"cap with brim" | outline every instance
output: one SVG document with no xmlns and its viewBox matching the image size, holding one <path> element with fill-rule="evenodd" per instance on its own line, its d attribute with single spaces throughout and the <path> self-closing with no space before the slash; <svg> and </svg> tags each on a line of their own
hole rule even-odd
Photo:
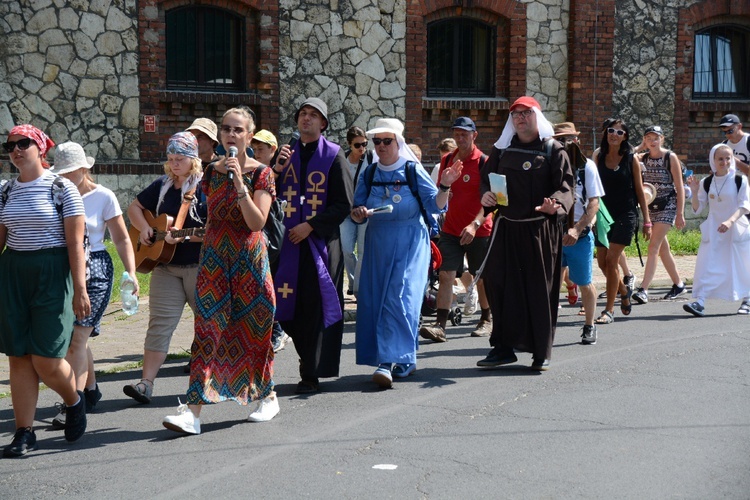
<svg viewBox="0 0 750 500">
<path fill-rule="evenodd" d="M 66 142 L 56 146 L 54 157 L 54 164 L 50 170 L 55 173 L 60 175 L 72 172 L 82 168 L 90 169 L 95 163 L 95 159 L 86 155 L 82 146 L 74 142 Z"/>
<path fill-rule="evenodd" d="M 644 182 L 643 185 L 643 189 L 645 197 L 646 204 L 648 205 L 652 203 L 656 197 L 657 190 L 654 185 L 650 183 Z"/>
<path fill-rule="evenodd" d="M 558 137 L 574 135 L 577 136 L 581 133 L 575 129 L 574 123 L 570 122 L 563 122 L 554 125 L 554 132 L 553 137 L 557 138 Z"/>
<path fill-rule="evenodd" d="M 654 133 L 660 136 L 664 136 L 663 128 L 657 125 L 653 125 L 646 128 L 644 132 L 644 136 L 650 133 Z"/>
<path fill-rule="evenodd" d="M 305 106 L 309 106 L 315 109 L 321 113 L 326 122 L 325 127 L 321 130 L 325 131 L 328 127 L 327 104 L 326 106 L 325 102 L 318 98 L 308 98 L 302 103 L 296 112 L 294 116 L 295 123 L 297 122 L 300 112 Z"/>
<path fill-rule="evenodd" d="M 519 106 L 524 106 L 528 108 L 534 108 L 541 109 L 541 107 L 537 100 L 530 96 L 524 96 L 517 99 L 510 107 L 509 111 L 513 112 L 512 111 Z"/>
<path fill-rule="evenodd" d="M 476 126 L 474 122 L 470 118 L 466 117 L 458 117 L 454 122 L 452 129 L 460 129 L 472 132 L 476 132 Z"/>
<path fill-rule="evenodd" d="M 268 130 L 262 129 L 253 135 L 252 141 L 256 141 L 261 142 L 267 144 L 276 148 L 278 147 L 278 142 L 276 137 Z"/>
<path fill-rule="evenodd" d="M 208 136 L 211 140 L 218 144 L 219 142 L 217 137 L 218 129 L 216 124 L 211 120 L 207 118 L 198 118 L 193 121 L 193 123 L 185 130 L 188 131 L 196 130 L 202 132 Z"/>
<path fill-rule="evenodd" d="M 739 118 L 737 115 L 731 114 L 727 114 L 722 117 L 718 126 L 721 127 L 732 126 L 741 123 Z"/>
</svg>

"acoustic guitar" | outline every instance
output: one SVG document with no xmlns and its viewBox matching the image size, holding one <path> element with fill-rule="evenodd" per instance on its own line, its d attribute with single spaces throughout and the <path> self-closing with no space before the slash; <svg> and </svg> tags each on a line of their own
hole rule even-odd
<svg viewBox="0 0 750 500">
<path fill-rule="evenodd" d="M 137 273 L 149 273 L 160 263 L 169 263 L 174 256 L 176 245 L 167 243 L 165 238 L 174 221 L 173 217 L 163 214 L 156 217 L 150 210 L 143 210 L 143 214 L 154 235 L 153 244 L 149 246 L 140 243 L 140 231 L 131 224 L 129 234 L 133 246 Z M 205 228 L 191 228 L 172 231 L 172 237 L 177 238 L 188 236 L 202 237 L 205 233 Z"/>
</svg>

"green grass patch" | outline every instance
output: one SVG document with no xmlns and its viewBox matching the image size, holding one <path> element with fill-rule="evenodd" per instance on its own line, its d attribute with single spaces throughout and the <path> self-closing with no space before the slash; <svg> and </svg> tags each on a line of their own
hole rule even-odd
<svg viewBox="0 0 750 500">
<path fill-rule="evenodd" d="M 105 246 L 112 259 L 114 266 L 114 285 L 110 302 L 120 302 L 120 288 L 119 290 L 120 279 L 124 270 L 124 267 L 117 253 L 115 246 L 111 240 L 105 240 Z M 150 275 L 137 273 L 137 276 L 139 284 L 139 297 L 146 297 L 149 295 L 150 281 Z"/>
<path fill-rule="evenodd" d="M 672 228 L 667 235 L 671 250 L 673 255 L 696 255 L 697 253 L 701 238 L 701 234 L 699 230 L 679 230 Z M 637 249 L 635 244 L 635 240 L 624 250 L 627 257 L 638 257 Z M 648 242 L 644 240 L 641 233 L 639 233 L 639 243 L 644 259 L 648 252 Z"/>
</svg>

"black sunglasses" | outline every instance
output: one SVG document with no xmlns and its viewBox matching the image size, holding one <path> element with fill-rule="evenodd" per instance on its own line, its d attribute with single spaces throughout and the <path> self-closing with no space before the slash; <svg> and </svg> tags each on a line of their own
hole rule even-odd
<svg viewBox="0 0 750 500">
<path fill-rule="evenodd" d="M 735 129 L 736 128 L 732 127 L 726 130 L 723 130 L 723 133 L 726 135 L 730 135 L 734 133 Z"/>
<path fill-rule="evenodd" d="M 375 146 L 379 146 L 382 142 L 385 146 L 389 146 L 396 139 L 392 138 L 385 138 L 383 139 L 379 138 L 373 138 L 372 140 Z"/>
<path fill-rule="evenodd" d="M 368 142 L 366 140 L 365 142 L 357 143 L 352 143 L 352 146 L 355 148 L 362 148 L 367 146 Z"/>
<path fill-rule="evenodd" d="M 608 128 L 607 131 L 610 134 L 617 134 L 615 135 L 621 136 L 625 135 L 625 131 L 620 129 L 610 128 Z"/>
<path fill-rule="evenodd" d="M 17 141 L 9 141 L 3 144 L 3 149 L 8 153 L 12 153 L 16 146 L 22 151 L 27 150 L 30 146 L 33 140 L 29 138 L 25 138 Z"/>
</svg>

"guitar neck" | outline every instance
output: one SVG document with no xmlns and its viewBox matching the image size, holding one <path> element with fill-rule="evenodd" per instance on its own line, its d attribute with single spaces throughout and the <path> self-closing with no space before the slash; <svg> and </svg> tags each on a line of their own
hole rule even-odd
<svg viewBox="0 0 750 500">
<path fill-rule="evenodd" d="M 176 230 L 171 231 L 172 237 L 175 238 L 179 238 L 187 236 L 194 236 L 196 235 L 201 236 L 203 232 L 203 228 L 186 228 L 188 229 Z M 155 240 L 158 241 L 164 240 L 168 232 L 159 231 L 156 235 Z"/>
</svg>

